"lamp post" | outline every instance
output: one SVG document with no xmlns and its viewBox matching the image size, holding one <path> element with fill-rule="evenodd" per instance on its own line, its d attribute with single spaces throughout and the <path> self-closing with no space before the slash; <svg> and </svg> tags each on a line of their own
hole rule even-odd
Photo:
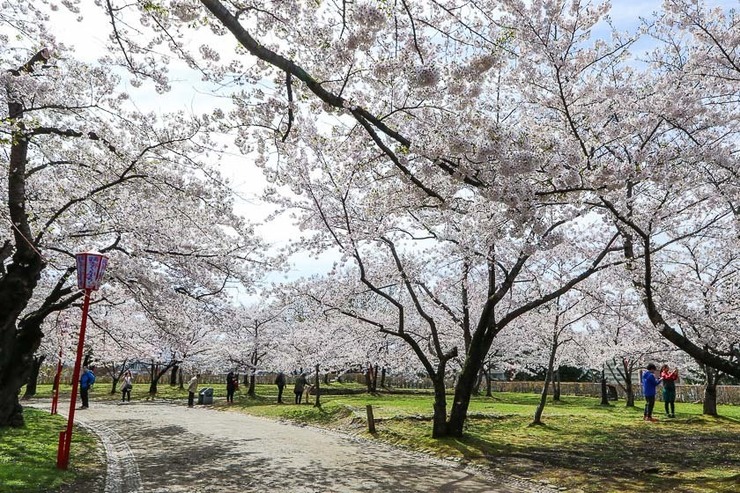
<svg viewBox="0 0 740 493">
<path fill-rule="evenodd" d="M 70 399 L 70 406 L 67 425 L 65 431 L 60 432 L 57 457 L 57 469 L 67 469 L 71 441 L 80 371 L 91 292 L 99 288 L 108 262 L 108 257 L 102 254 L 93 252 L 76 253 L 78 288 L 84 291 L 84 296 L 81 325 L 75 364 L 72 379 L 72 391 Z"/>
</svg>

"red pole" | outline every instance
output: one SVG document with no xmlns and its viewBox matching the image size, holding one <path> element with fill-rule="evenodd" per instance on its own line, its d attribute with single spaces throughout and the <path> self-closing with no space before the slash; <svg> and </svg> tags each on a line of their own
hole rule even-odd
<svg viewBox="0 0 740 493">
<path fill-rule="evenodd" d="M 70 406 L 66 431 L 61 433 L 58 446 L 57 469 L 67 469 L 69 459 L 69 455 L 76 403 L 77 394 L 84 343 L 87 318 L 89 308 L 91 289 L 85 289 L 82 318 L 76 358 L 72 379 L 72 389 L 70 399 Z"/>
<path fill-rule="evenodd" d="M 60 381 L 62 366 L 62 349 L 60 344 L 58 364 L 54 381 L 53 393 L 53 397 L 51 411 L 51 415 L 57 414 L 57 410 L 59 391 Z"/>
</svg>

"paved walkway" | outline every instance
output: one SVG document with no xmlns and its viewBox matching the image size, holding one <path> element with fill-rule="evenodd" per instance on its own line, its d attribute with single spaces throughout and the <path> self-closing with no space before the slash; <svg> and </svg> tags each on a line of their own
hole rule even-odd
<svg viewBox="0 0 740 493">
<path fill-rule="evenodd" d="M 513 493 L 547 492 L 546 488 L 515 480 L 495 480 L 483 477 L 453 462 L 441 461 L 367 440 L 311 427 L 302 427 L 236 413 L 200 407 L 189 409 L 183 405 L 163 402 L 139 402 L 123 404 L 92 402 L 91 409 L 76 412 L 76 419 L 100 436 L 106 451 L 108 465 L 105 493 L 253 492 L 330 493 L 378 492 Z"/>
</svg>

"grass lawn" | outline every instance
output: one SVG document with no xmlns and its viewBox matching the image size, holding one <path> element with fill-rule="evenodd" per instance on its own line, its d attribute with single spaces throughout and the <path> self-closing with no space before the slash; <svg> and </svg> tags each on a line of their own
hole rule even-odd
<svg viewBox="0 0 740 493">
<path fill-rule="evenodd" d="M 78 489 L 77 485 L 87 485 L 91 483 L 90 478 L 99 475 L 101 468 L 105 468 L 102 458 L 102 452 L 98 449 L 96 437 L 79 428 L 75 429 L 72 442 L 70 465 L 67 471 L 56 470 L 56 457 L 59 432 L 65 428 L 67 420 L 59 416 L 51 416 L 48 412 L 24 408 L 25 426 L 22 428 L 0 428 L 0 493 L 15 493 L 55 491 L 88 491 L 83 487 Z"/>
<path fill-rule="evenodd" d="M 478 397 L 472 400 L 464 439 L 431 440 L 432 393 L 386 394 L 321 395 L 322 408 L 293 404 L 292 386 L 286 387 L 283 406 L 275 404 L 277 392 L 274 385 L 258 385 L 256 398 L 249 398 L 243 386 L 237 393 L 236 402 L 229 410 L 267 417 L 333 428 L 476 465 L 493 472 L 547 482 L 570 491 L 595 492 L 629 492 L 664 491 L 687 492 L 736 492 L 740 483 L 740 406 L 719 406 L 720 418 L 702 416 L 700 404 L 677 403 L 677 418 L 669 419 L 662 417 L 662 403 L 656 403 L 657 424 L 642 421 L 641 401 L 636 408 L 625 408 L 622 400 L 609 407 L 601 407 L 597 398 L 564 396 L 559 403 L 548 402 L 543 418 L 545 426 L 529 427 L 539 396 L 534 394 L 498 393 L 492 398 Z M 157 398 L 186 399 L 187 391 L 162 385 Z M 367 432 L 365 408 L 368 403 L 373 406 L 377 431 L 374 437 Z M 109 396 L 109 386 L 98 383 L 92 395 L 94 399 L 119 399 L 121 394 Z M 225 384 L 214 385 L 216 408 L 226 410 Z M 148 398 L 148 385 L 140 384 L 133 387 L 132 400 Z M 333 384 L 322 389 L 355 389 L 363 386 Z M 50 395 L 50 390 L 41 385 L 40 396 Z"/>
</svg>

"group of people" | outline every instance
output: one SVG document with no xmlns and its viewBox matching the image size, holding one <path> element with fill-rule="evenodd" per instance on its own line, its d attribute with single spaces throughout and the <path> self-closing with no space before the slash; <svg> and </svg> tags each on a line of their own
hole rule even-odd
<svg viewBox="0 0 740 493">
<path fill-rule="evenodd" d="M 646 402 L 644 412 L 644 420 L 653 422 L 658 420 L 653 418 L 653 414 L 658 386 L 662 384 L 662 394 L 667 418 L 675 418 L 675 403 L 676 391 L 675 384 L 679 377 L 677 368 L 671 371 L 669 365 L 663 364 L 658 374 L 656 364 L 650 363 L 647 366 L 642 376 L 642 389 Z"/>
<path fill-rule="evenodd" d="M 95 368 L 84 365 L 80 376 L 79 383 L 81 405 L 79 409 L 89 409 L 89 393 L 96 379 L 93 369 Z M 133 377 L 130 370 L 126 370 L 121 379 L 122 384 L 121 389 L 122 397 L 121 402 L 131 401 L 131 391 L 133 387 Z"/>
<path fill-rule="evenodd" d="M 305 373 L 300 373 L 296 378 L 294 387 L 295 403 L 299 405 L 302 401 L 303 395 L 307 389 L 310 390 L 310 386 L 308 385 Z M 238 375 L 231 371 L 227 374 L 226 381 L 227 403 L 233 404 L 234 395 L 239 386 Z M 198 382 L 200 375 L 196 374 L 190 380 L 188 386 L 188 407 L 193 407 L 194 403 L 195 393 L 197 392 Z M 286 377 L 283 372 L 279 372 L 276 377 L 275 384 L 278 388 L 278 394 L 277 403 L 283 403 L 282 397 L 284 389 L 286 385 Z"/>
</svg>

